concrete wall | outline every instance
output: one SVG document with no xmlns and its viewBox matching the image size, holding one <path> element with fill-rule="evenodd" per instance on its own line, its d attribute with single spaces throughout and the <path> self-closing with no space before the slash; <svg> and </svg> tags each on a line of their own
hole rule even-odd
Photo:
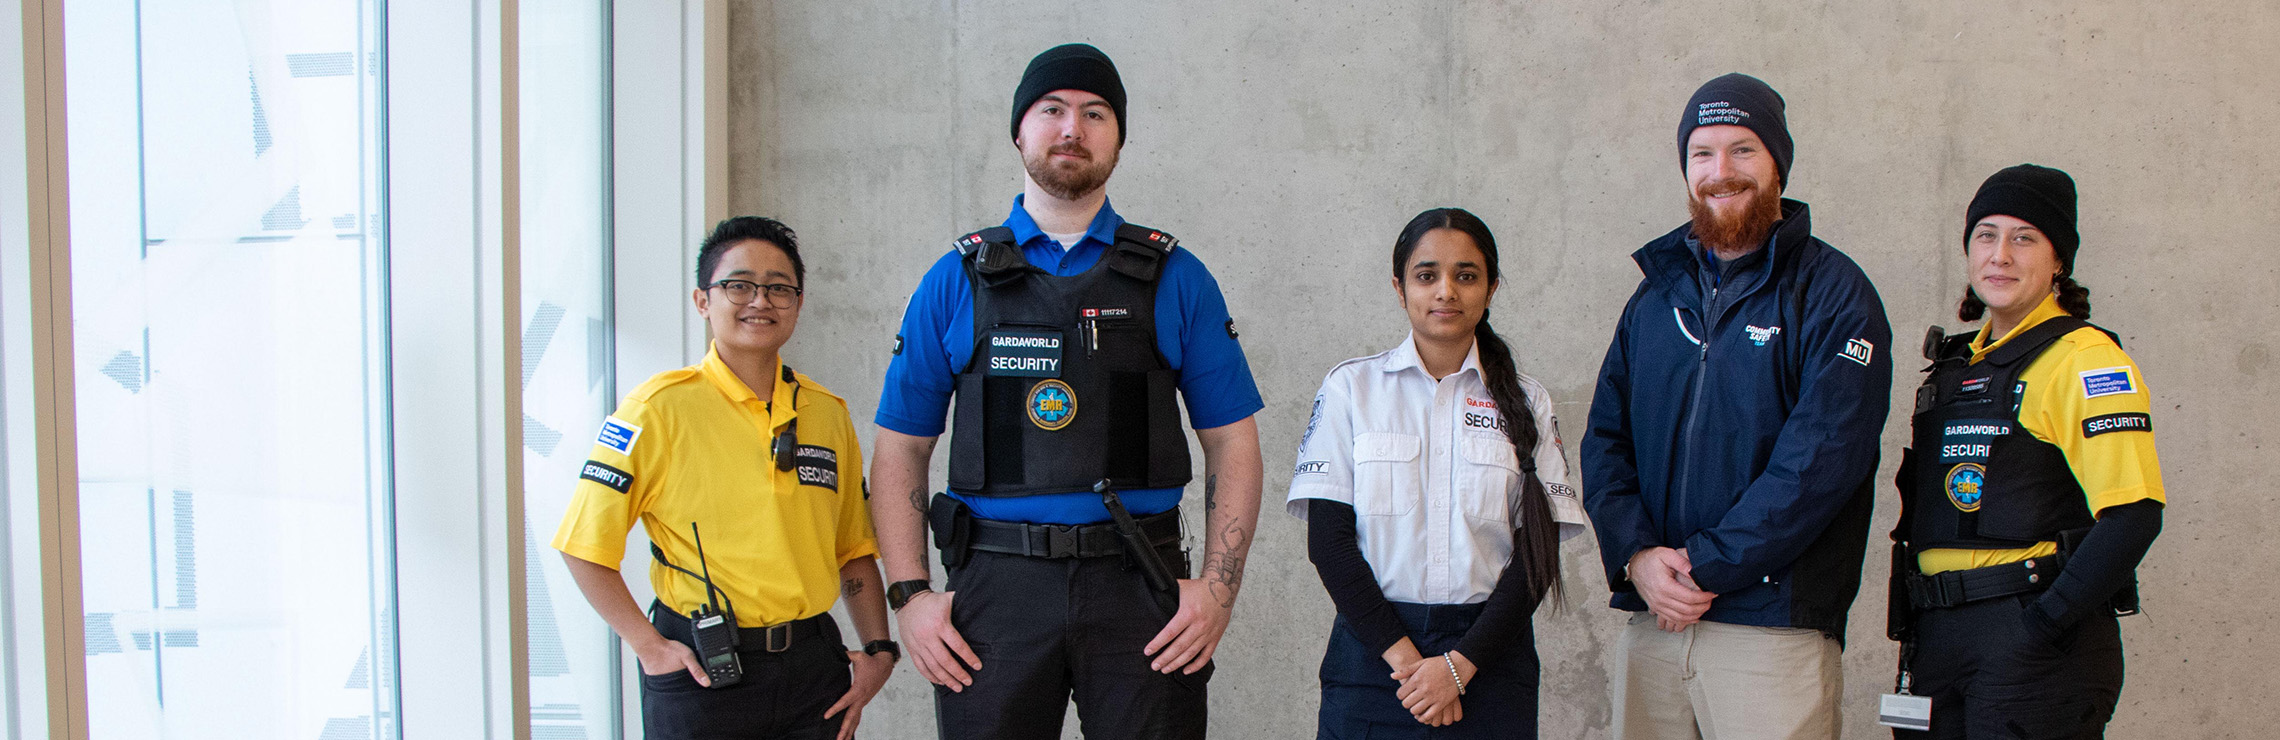
<svg viewBox="0 0 2280 740">
<path fill-rule="evenodd" d="M 2029 4 L 1696 2 L 1112 3 L 737 2 L 732 8 L 732 201 L 736 212 L 778 215 L 801 231 L 810 267 L 809 300 L 790 361 L 848 395 L 858 421 L 869 419 L 905 297 L 954 235 L 1001 220 L 1021 182 L 1007 130 L 1011 91 L 1028 57 L 1057 42 L 1087 40 L 1115 56 L 1130 88 L 1130 137 L 1110 195 L 1128 218 L 1178 234 L 1221 280 L 1268 407 L 1258 418 L 1270 476 L 1251 571 L 1213 683 L 1213 725 L 1222 738 L 1310 735 L 1330 605 L 1303 553 L 1303 528 L 1279 506 L 1312 393 L 1332 363 L 1392 346 L 1407 326 L 1386 283 L 1389 246 L 1405 219 L 1427 206 L 1466 206 L 1499 234 L 1507 273 L 1496 320 L 1577 429 L 1616 313 L 1639 277 L 1627 253 L 1685 218 L 1673 133 L 1683 101 L 1700 81 L 1736 69 L 1764 77 L 1787 97 L 1797 153 L 1789 195 L 1814 204 L 1818 235 L 1852 255 L 1878 284 L 1896 330 L 1895 421 L 1885 429 L 1885 480 L 1904 437 L 1915 342 L 1926 323 L 1956 324 L 1962 207 L 1985 175 L 2023 160 L 2066 168 L 2081 183 L 2081 280 L 2094 291 L 2098 321 L 2122 334 L 2156 396 L 2164 473 L 2174 506 L 2143 572 L 2149 616 L 2125 620 L 2131 674 L 2113 737 L 2262 737 L 2280 722 L 2280 706 L 2266 697 L 2280 654 L 2268 530 L 2280 372 L 2272 364 L 2280 307 L 2280 192 L 2273 136 L 2280 128 L 2280 17 L 2267 2 Z M 1544 738 L 1606 736 L 1608 657 L 1618 624 L 1586 538 L 1567 545 L 1569 608 L 1540 615 Z M 1846 737 L 1875 737 L 1873 698 L 1890 685 L 1895 649 L 1881 637 L 1885 562 L 1872 555 L 1847 657 Z M 930 689 L 906 666 L 867 714 L 871 737 L 930 737 Z M 1897 505 L 1887 489 L 1874 531 L 1889 530 Z"/>
</svg>

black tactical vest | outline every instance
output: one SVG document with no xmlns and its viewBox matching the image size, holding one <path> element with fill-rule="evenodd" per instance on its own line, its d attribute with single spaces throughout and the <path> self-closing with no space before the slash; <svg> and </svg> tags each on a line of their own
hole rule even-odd
<svg viewBox="0 0 2280 740">
<path fill-rule="evenodd" d="M 2090 324 L 2069 315 L 2046 320 L 2014 337 L 1976 363 L 1971 363 L 1970 335 L 1947 338 L 1928 350 L 1933 362 L 1915 400 L 1912 447 L 1904 452 L 1903 475 L 1910 489 L 1904 500 L 1901 528 L 1915 551 L 1937 548 L 2011 549 L 2059 539 L 2060 532 L 2088 527 L 2095 522 L 2079 483 L 2059 447 L 2034 437 L 2018 423 L 2020 400 L 2026 389 L 2018 376 L 2057 339 Z"/>
<path fill-rule="evenodd" d="M 1158 278 L 1177 241 L 1168 234 L 1127 223 L 1094 267 L 1074 276 L 1055 276 L 1028 263 L 1008 228 L 995 227 L 961 237 L 957 242 L 973 290 L 974 350 L 957 382 L 949 477 L 951 489 L 995 498 L 1089 490 L 1103 478 L 1119 489 L 1183 487 L 1191 478 L 1190 459 L 1176 399 L 1178 374 L 1158 350 L 1154 314 Z"/>
</svg>

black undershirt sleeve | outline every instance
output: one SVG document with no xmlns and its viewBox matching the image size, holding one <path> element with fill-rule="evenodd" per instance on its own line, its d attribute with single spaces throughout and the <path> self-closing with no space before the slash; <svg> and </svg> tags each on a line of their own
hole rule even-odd
<svg viewBox="0 0 2280 740">
<path fill-rule="evenodd" d="M 1344 616 L 1354 634 L 1373 655 L 1380 655 L 1408 635 L 1405 627 L 1385 596 L 1359 546 L 1355 511 L 1351 505 L 1323 499 L 1309 499 L 1308 504 L 1308 554 L 1340 615 Z"/>
<path fill-rule="evenodd" d="M 2107 608 L 2108 601 L 2127 583 L 2161 529 L 2163 502 L 2147 499 L 2104 509 L 2081 544 L 2068 557 L 2058 578 L 2024 613 L 2030 628 L 2042 630 L 2046 637 L 2054 637 L 2097 610 Z"/>
<path fill-rule="evenodd" d="M 1456 649 L 1479 670 L 1485 670 L 1507 658 L 1516 645 L 1524 644 L 1516 637 L 1529 630 L 1528 643 L 1532 643 L 1532 616 L 1540 600 L 1529 595 L 1526 569 L 1518 554 L 1522 546 L 1519 530 L 1513 530 L 1513 551 L 1515 555 L 1505 567 L 1485 603 L 1482 613 L 1458 643 Z"/>
</svg>

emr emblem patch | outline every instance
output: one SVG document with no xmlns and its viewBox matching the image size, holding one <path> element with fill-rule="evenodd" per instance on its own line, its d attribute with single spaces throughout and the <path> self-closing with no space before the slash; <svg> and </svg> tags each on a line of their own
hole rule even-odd
<svg viewBox="0 0 2280 740">
<path fill-rule="evenodd" d="M 1071 423 L 1077 410 L 1077 400 L 1071 387 L 1058 379 L 1047 379 L 1037 383 L 1028 394 L 1026 405 L 1029 418 L 1037 427 L 1050 431 L 1062 429 Z"/>
<path fill-rule="evenodd" d="M 2136 393 L 2130 366 L 2115 367 L 2084 371 L 2080 375 L 2085 399 Z"/>
<path fill-rule="evenodd" d="M 1980 508 L 1984 493 L 1984 467 L 1976 463 L 1962 463 L 1953 467 L 1945 476 L 1945 490 L 1952 503 L 1959 511 L 1974 512 Z"/>
</svg>

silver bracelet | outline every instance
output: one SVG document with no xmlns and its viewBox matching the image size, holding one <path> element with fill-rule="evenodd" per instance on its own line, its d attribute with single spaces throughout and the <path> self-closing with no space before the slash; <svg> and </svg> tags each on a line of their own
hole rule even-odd
<svg viewBox="0 0 2280 740">
<path fill-rule="evenodd" d="M 1453 661 L 1446 652 L 1442 656 L 1450 672 L 1453 680 L 1457 687 L 1460 695 L 1464 694 L 1466 690 L 1464 682 L 1460 677 Z"/>
</svg>

